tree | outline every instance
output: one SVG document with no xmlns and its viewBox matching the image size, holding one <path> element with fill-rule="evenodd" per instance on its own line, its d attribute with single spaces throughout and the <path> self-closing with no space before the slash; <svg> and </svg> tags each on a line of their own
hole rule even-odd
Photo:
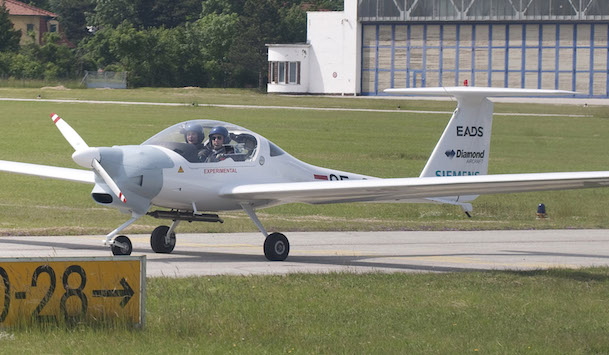
<svg viewBox="0 0 609 355">
<path fill-rule="evenodd" d="M 154 0 L 149 9 L 149 15 L 148 20 L 144 23 L 145 27 L 161 27 L 172 28 L 183 25 L 187 22 L 196 21 L 199 17 L 202 5 L 202 0 L 183 0 L 179 1 L 171 0 Z"/>
<path fill-rule="evenodd" d="M 201 2 L 193 0 L 174 1 L 170 0 L 87 0 L 95 3 L 94 13 L 87 18 L 100 27 L 95 35 L 84 39 L 79 45 L 83 63 L 91 63 L 98 68 L 113 68 L 129 71 L 129 86 L 202 86 L 263 87 L 267 73 L 267 43 L 284 43 L 301 42 L 306 39 L 306 10 L 315 10 L 323 8 L 342 6 L 342 0 L 312 0 L 303 5 L 303 0 L 206 0 Z M 201 14 L 196 21 L 189 20 L 192 15 Z M 58 2 L 68 2 L 77 0 L 48 0 Z"/>
<path fill-rule="evenodd" d="M 244 0 L 207 0 L 203 1 L 201 10 L 200 19 L 210 14 L 228 14 L 235 13 L 239 15 L 243 14 L 243 8 Z"/>
<path fill-rule="evenodd" d="M 59 15 L 59 21 L 64 32 L 69 40 L 76 44 L 82 40 L 87 34 L 88 36 L 86 13 L 92 13 L 95 8 L 96 2 L 95 0 L 50 0 L 50 11 L 54 12 Z"/>
<path fill-rule="evenodd" d="M 160 27 L 173 28 L 184 24 L 189 21 L 193 21 L 197 19 L 202 7 L 200 0 L 183 0 L 179 1 L 171 0 L 92 0 L 96 3 L 93 13 L 89 14 L 87 18 L 90 25 L 102 27 L 107 26 L 115 27 L 124 22 L 130 23 L 138 29 L 146 29 Z"/>
<path fill-rule="evenodd" d="M 27 3 L 30 5 L 40 8 L 48 10 L 50 9 L 50 0 L 31 0 L 27 1 L 21 1 Z"/>
<path fill-rule="evenodd" d="M 79 62 L 72 50 L 64 44 L 59 44 L 61 38 L 59 34 L 55 32 L 48 32 L 43 35 L 43 44 L 39 45 L 33 41 L 22 46 L 17 56 L 13 58 L 11 75 L 20 78 L 35 78 L 53 79 L 69 77 L 73 77 L 77 72 L 79 68 Z"/>
<path fill-rule="evenodd" d="M 17 51 L 19 48 L 19 44 L 21 37 L 21 30 L 15 30 L 13 25 L 9 18 L 9 14 L 3 1 L 0 7 L 0 52 L 9 51 Z"/>
<path fill-rule="evenodd" d="M 343 11 L 344 7 L 344 1 L 342 0 L 315 0 L 312 5 L 311 10 L 322 10 L 339 11 Z"/>
<path fill-rule="evenodd" d="M 227 86 L 229 75 L 230 77 L 231 67 L 229 61 L 229 52 L 237 33 L 238 16 L 236 13 L 224 14 L 211 13 L 205 16 L 196 22 L 196 32 L 201 42 L 201 46 L 199 50 L 204 61 L 204 66 L 209 78 L 209 84 L 213 86 Z"/>
<path fill-rule="evenodd" d="M 291 6 L 286 6 L 280 9 L 280 13 L 281 21 L 280 25 L 282 29 L 281 33 L 284 38 L 286 43 L 301 42 L 306 42 L 306 12 L 300 3 L 296 3 Z"/>
<path fill-rule="evenodd" d="M 182 73 L 180 69 L 187 60 L 192 57 L 190 53 L 182 53 L 180 49 L 180 31 L 176 29 L 154 28 L 146 30 L 139 30 L 129 23 L 125 22 L 115 28 L 107 27 L 96 32 L 93 38 L 83 41 L 79 48 L 85 55 L 83 56 L 86 61 L 93 60 L 98 68 L 106 69 L 110 67 L 114 70 L 125 70 L 129 72 L 129 85 L 134 87 L 145 86 L 177 86 L 190 73 Z"/>
<path fill-rule="evenodd" d="M 262 90 L 267 72 L 267 50 L 265 44 L 270 43 L 278 43 L 281 38 L 281 29 L 279 25 L 281 21 L 279 10 L 284 3 L 279 0 L 246 0 L 239 23 L 238 31 L 239 35 L 236 37 L 230 50 L 229 59 L 233 66 L 233 84 L 237 86 L 250 86 L 257 87 Z"/>
<path fill-rule="evenodd" d="M 62 77 L 73 77 L 76 73 L 78 69 L 78 61 L 73 52 L 73 51 L 64 44 L 60 44 L 61 38 L 58 33 L 47 32 L 43 36 L 43 44 L 38 48 L 37 60 L 45 65 L 45 71 L 44 73 L 45 79 L 54 79 Z"/>
<path fill-rule="evenodd" d="M 136 14 L 134 1 L 126 0 L 95 0 L 96 4 L 94 11 L 86 16 L 87 23 L 92 26 L 103 28 L 104 27 L 116 27 L 125 21 L 126 21 L 132 24 L 136 24 L 138 20 L 135 15 Z"/>
</svg>

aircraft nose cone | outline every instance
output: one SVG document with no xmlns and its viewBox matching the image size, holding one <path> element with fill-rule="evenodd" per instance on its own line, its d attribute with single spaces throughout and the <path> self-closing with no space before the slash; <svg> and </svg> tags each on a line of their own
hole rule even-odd
<svg viewBox="0 0 609 355">
<path fill-rule="evenodd" d="M 79 165 L 86 168 L 91 168 L 91 163 L 93 159 L 100 160 L 100 153 L 98 148 L 94 148 L 88 147 L 74 152 L 72 155 L 72 159 Z"/>
</svg>

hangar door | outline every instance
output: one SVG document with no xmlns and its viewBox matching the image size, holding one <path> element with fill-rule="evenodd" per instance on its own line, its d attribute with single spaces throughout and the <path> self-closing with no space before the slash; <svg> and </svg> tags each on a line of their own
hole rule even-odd
<svg viewBox="0 0 609 355">
<path fill-rule="evenodd" d="M 608 49 L 609 25 L 605 23 L 448 23 L 434 24 L 362 24 L 362 95 L 382 95 L 382 91 L 387 88 L 449 86 L 462 85 L 466 79 L 469 85 L 481 86 L 575 90 L 583 97 L 608 97 Z"/>
</svg>

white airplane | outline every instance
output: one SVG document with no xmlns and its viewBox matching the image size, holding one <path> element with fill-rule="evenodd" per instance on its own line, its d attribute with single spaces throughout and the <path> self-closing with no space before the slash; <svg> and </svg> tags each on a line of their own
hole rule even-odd
<svg viewBox="0 0 609 355">
<path fill-rule="evenodd" d="M 56 114 L 51 115 L 53 122 L 74 149 L 73 160 L 87 170 L 4 161 L 0 161 L 1 171 L 93 184 L 92 197 L 98 204 L 116 208 L 131 215 L 130 219 L 107 235 L 103 244 L 110 245 L 113 255 L 130 255 L 133 247 L 128 237 L 117 234 L 147 213 L 156 218 L 172 220 L 171 226 L 158 226 L 151 234 L 151 248 L 158 253 L 172 253 L 176 243 L 175 229 L 181 221 L 223 222 L 215 211 L 244 210 L 265 237 L 264 254 L 268 260 L 281 261 L 287 259 L 290 249 L 288 239 L 281 233 L 268 233 L 256 215 L 255 209 L 295 202 L 318 204 L 353 202 L 407 202 L 444 203 L 460 206 L 468 215 L 472 208 L 471 202 L 480 194 L 503 193 L 602 187 L 609 185 L 609 171 L 487 175 L 489 157 L 493 104 L 486 97 L 499 96 L 529 96 L 574 94 L 567 91 L 463 87 L 388 90 L 388 94 L 445 95 L 457 97 L 458 105 L 419 177 L 384 179 L 314 166 L 296 159 L 262 136 L 239 126 L 224 122 L 208 120 L 194 120 L 174 125 L 162 131 L 139 145 L 104 147 L 89 147 L 76 131 Z M 200 147 L 188 143 L 196 130 L 202 135 L 194 143 L 207 143 L 210 131 L 215 136 L 223 129 L 215 127 L 224 127 L 228 132 L 224 142 L 226 151 L 207 162 L 199 153 Z M 152 206 L 168 209 L 149 211 Z"/>
</svg>

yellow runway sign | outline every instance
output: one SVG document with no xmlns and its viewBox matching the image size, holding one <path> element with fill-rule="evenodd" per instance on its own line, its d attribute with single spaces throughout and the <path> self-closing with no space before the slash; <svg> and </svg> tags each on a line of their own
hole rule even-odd
<svg viewBox="0 0 609 355">
<path fill-rule="evenodd" d="M 24 258 L 0 259 L 0 327 L 14 325 L 20 322 L 40 321 L 45 322 L 94 322 L 99 320 L 116 319 L 140 326 L 144 326 L 145 302 L 145 256 L 129 257 L 57 258 Z"/>
</svg>

